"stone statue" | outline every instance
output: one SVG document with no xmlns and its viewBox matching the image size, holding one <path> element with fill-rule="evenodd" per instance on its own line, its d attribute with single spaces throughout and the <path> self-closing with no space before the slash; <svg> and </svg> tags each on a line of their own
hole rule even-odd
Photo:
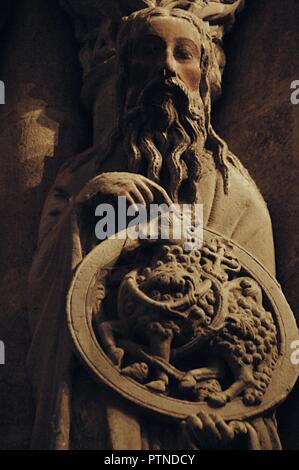
<svg viewBox="0 0 299 470">
<path fill-rule="evenodd" d="M 30 318 L 33 336 L 28 362 L 36 400 L 36 416 L 32 445 L 34 449 L 192 449 L 215 448 L 280 449 L 273 408 L 287 395 L 279 387 L 278 369 L 280 357 L 287 361 L 288 346 L 280 344 L 281 327 L 289 340 L 298 338 L 295 324 L 275 281 L 275 262 L 271 222 L 265 202 L 246 170 L 215 131 L 211 122 L 211 100 L 219 94 L 224 60 L 216 32 L 223 32 L 240 2 L 163 2 L 143 2 L 125 19 L 117 35 L 116 52 L 117 96 L 117 123 L 109 138 L 96 139 L 95 145 L 63 166 L 49 195 L 42 216 L 38 248 L 30 276 Z M 114 240 L 98 241 L 95 236 L 95 209 L 102 201 L 115 204 L 118 196 L 126 197 L 129 204 L 140 204 L 148 208 L 151 203 L 203 204 L 205 237 L 202 249 L 187 252 L 179 240 L 133 242 Z M 295 370 L 288 365 L 284 368 L 289 391 L 295 380 Z M 103 2 L 103 8 L 120 8 L 127 2 Z M 73 349 L 79 351 L 83 364 L 76 359 Z M 220 26 L 215 26 L 219 17 L 225 18 Z M 282 313 L 287 319 L 282 327 L 280 321 Z M 214 29 L 202 18 L 214 21 Z M 268 291 L 280 299 L 275 303 Z"/>
</svg>

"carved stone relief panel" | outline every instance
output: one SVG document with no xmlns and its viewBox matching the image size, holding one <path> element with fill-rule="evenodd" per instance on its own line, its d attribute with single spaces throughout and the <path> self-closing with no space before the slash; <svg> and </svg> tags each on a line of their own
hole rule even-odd
<svg viewBox="0 0 299 470">
<path fill-rule="evenodd" d="M 278 284 L 258 262 L 241 248 L 209 231 L 205 231 L 205 241 L 202 249 L 187 252 L 181 244 L 145 243 L 138 244 L 121 240 L 107 240 L 89 254 L 78 270 L 69 294 L 68 309 L 69 326 L 77 352 L 93 375 L 137 405 L 168 416 L 182 419 L 201 410 L 212 412 L 216 408 L 227 419 L 248 419 L 271 410 L 283 400 L 296 379 L 296 369 L 290 362 L 290 345 L 296 336 L 295 321 Z"/>
</svg>

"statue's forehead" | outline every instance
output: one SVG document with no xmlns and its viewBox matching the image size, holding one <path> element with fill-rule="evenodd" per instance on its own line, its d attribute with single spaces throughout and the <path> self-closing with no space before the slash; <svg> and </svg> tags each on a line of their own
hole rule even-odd
<svg viewBox="0 0 299 470">
<path fill-rule="evenodd" d="M 158 16 L 156 17 L 149 18 L 138 32 L 137 37 L 149 35 L 155 35 L 160 37 L 166 40 L 174 40 L 178 38 L 188 40 L 193 42 L 197 45 L 199 45 L 201 41 L 200 33 L 194 25 L 186 19 L 182 18 L 170 17 L 160 17 Z"/>
</svg>

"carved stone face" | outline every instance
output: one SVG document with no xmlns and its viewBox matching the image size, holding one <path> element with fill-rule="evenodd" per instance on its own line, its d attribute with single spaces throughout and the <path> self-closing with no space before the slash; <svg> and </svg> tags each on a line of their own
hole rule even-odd
<svg viewBox="0 0 299 470">
<path fill-rule="evenodd" d="M 197 29 L 186 20 L 182 19 L 167 17 L 155 17 L 151 19 L 149 24 L 145 26 L 141 34 L 133 42 L 130 65 L 130 87 L 135 90 L 134 96 L 137 97 L 146 84 L 154 80 L 161 80 L 161 84 L 166 80 L 172 77 L 178 78 L 184 85 L 190 94 L 198 93 L 201 75 L 200 64 L 200 37 Z"/>
<path fill-rule="evenodd" d="M 200 91 L 201 73 L 201 56 L 206 40 L 189 19 L 166 16 L 152 16 L 145 19 L 132 20 L 130 35 L 120 57 L 125 65 L 123 75 L 120 75 L 121 103 L 122 108 L 121 119 L 122 132 L 125 137 L 124 147 L 128 158 L 128 170 L 142 173 L 157 183 L 169 188 L 169 194 L 173 201 L 195 202 L 197 195 L 197 183 L 201 174 L 201 166 L 200 155 L 207 137 L 206 120 L 206 111 Z"/>
</svg>

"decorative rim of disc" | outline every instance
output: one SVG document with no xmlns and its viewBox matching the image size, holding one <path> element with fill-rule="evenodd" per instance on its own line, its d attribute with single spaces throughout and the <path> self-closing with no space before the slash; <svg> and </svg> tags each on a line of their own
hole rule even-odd
<svg viewBox="0 0 299 470">
<path fill-rule="evenodd" d="M 92 313 L 88 307 L 86 301 L 90 287 L 100 269 L 104 276 L 107 268 L 112 267 L 117 261 L 124 247 L 128 247 L 132 241 L 114 238 L 105 240 L 89 253 L 78 268 L 70 288 L 67 301 L 67 314 L 69 330 L 75 347 L 75 351 L 95 378 L 131 402 L 148 410 L 174 418 L 183 419 L 200 411 L 215 412 L 215 408 L 204 402 L 193 402 L 162 395 L 151 391 L 143 385 L 121 374 L 104 352 L 95 335 L 92 325 Z M 228 242 L 233 248 L 233 253 L 239 260 L 243 268 L 260 284 L 272 307 L 273 316 L 278 330 L 279 350 L 279 357 L 269 386 L 260 405 L 252 406 L 246 406 L 240 397 L 216 410 L 226 420 L 241 420 L 256 417 L 278 406 L 288 395 L 296 382 L 299 368 L 291 363 L 291 345 L 293 341 L 298 340 L 298 331 L 294 316 L 275 278 L 251 255 L 237 244 L 210 230 L 204 228 L 204 242 L 210 242 L 216 238 Z"/>
</svg>

